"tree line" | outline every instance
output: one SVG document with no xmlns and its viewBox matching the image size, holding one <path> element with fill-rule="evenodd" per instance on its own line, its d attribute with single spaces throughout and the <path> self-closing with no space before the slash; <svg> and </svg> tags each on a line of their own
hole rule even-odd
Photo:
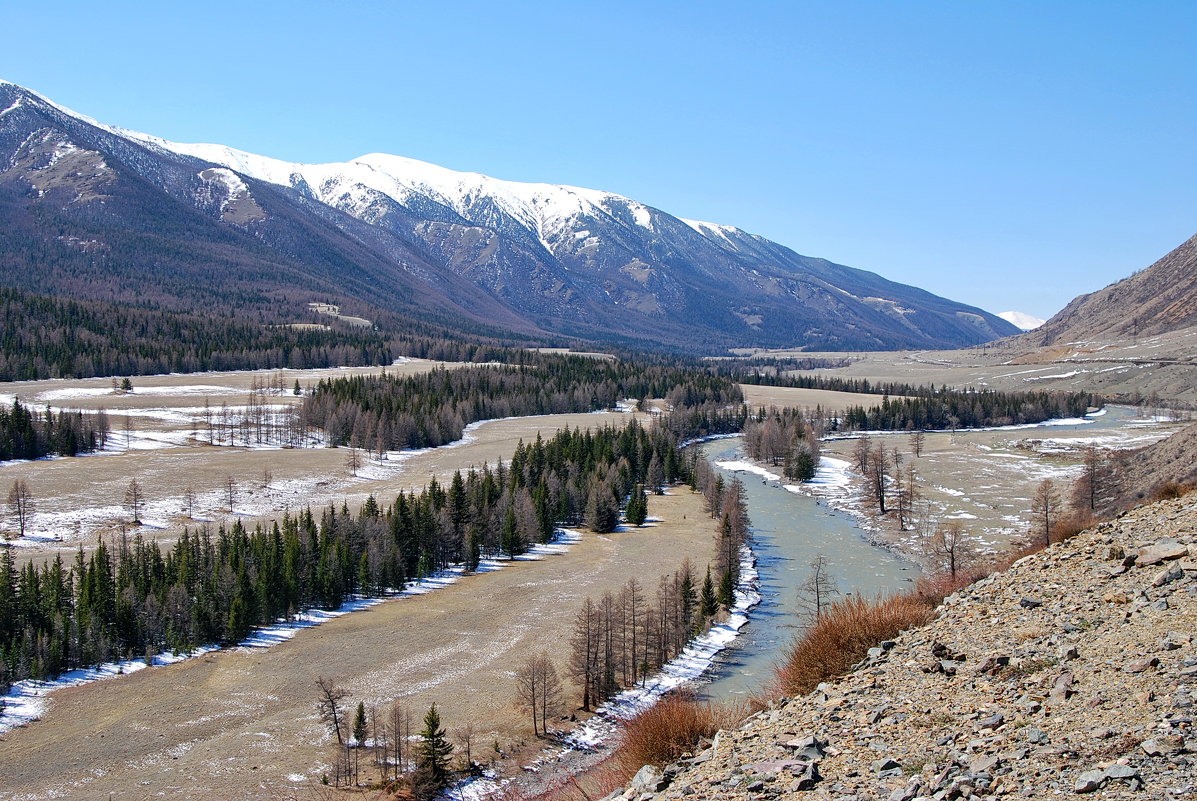
<svg viewBox="0 0 1197 801">
<path fill-rule="evenodd" d="M 536 543 L 550 541 L 558 525 L 589 521 L 600 531 L 615 528 L 619 507 L 643 487 L 690 480 L 690 465 L 678 456 L 675 439 L 665 430 L 647 430 L 634 421 L 621 428 L 607 427 L 592 431 L 564 429 L 552 438 L 518 446 L 510 464 L 455 473 L 447 488 L 434 481 L 422 492 L 402 493 L 385 508 L 370 497 L 357 513 L 331 506 L 315 513 L 309 509 L 248 531 L 236 520 L 231 527 L 188 529 L 170 548 L 136 538 L 101 543 L 89 556 L 80 549 L 69 566 L 61 559 L 16 570 L 10 548 L 0 554 L 0 652 L 4 668 L 0 686 L 25 678 L 49 678 L 68 670 L 165 651 L 185 651 L 204 643 L 233 643 L 245 638 L 254 627 L 289 618 L 312 607 L 335 608 L 351 597 L 393 594 L 410 582 L 457 563 L 473 571 L 484 558 L 515 558 Z"/>
<path fill-rule="evenodd" d="M 107 415 L 102 411 L 93 414 L 65 411 L 56 413 L 48 407 L 44 412 L 30 410 L 15 399 L 10 407 L 0 406 L 0 461 L 15 459 L 35 459 L 50 455 L 72 456 L 102 448 L 110 431 Z"/>
<path fill-rule="evenodd" d="M 611 408 L 624 398 L 664 398 L 674 409 L 688 409 L 709 404 L 721 407 L 743 400 L 738 386 L 727 379 L 695 370 L 630 362 L 616 362 L 577 356 L 543 355 L 524 351 L 509 365 L 436 370 L 416 376 L 362 376 L 322 380 L 304 400 L 302 419 L 305 426 L 323 431 L 329 445 L 349 445 L 383 454 L 387 450 L 438 446 L 461 438 L 465 426 L 476 421 L 503 417 L 582 412 Z"/>
</svg>

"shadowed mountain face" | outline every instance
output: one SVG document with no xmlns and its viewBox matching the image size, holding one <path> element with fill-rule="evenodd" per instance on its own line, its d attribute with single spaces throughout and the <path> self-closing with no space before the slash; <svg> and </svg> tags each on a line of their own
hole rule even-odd
<svg viewBox="0 0 1197 801">
<path fill-rule="evenodd" d="M 1197 326 L 1197 234 L 1146 269 L 1096 292 L 1077 297 L 1036 331 L 1025 335 L 1025 341 L 1039 346 L 1092 339 L 1115 339 L 1157 335 Z"/>
<path fill-rule="evenodd" d="M 296 165 L 213 145 L 182 145 L 96 123 L 12 84 L 0 83 L 0 282 L 30 291 L 190 310 L 212 307 L 277 317 L 297 314 L 311 301 L 336 301 L 349 313 L 385 321 L 390 314 L 475 330 L 503 330 L 704 351 L 731 346 L 806 346 L 817 349 L 943 348 L 974 344 L 1018 332 L 1015 327 L 993 315 L 869 273 L 813 258 L 735 228 L 680 219 L 616 194 L 572 187 L 509 182 L 379 153 L 342 164 Z"/>
</svg>

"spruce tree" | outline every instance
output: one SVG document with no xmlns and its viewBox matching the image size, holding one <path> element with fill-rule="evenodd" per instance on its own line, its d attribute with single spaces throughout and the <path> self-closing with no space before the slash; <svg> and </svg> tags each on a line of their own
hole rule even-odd
<svg viewBox="0 0 1197 801">
<path fill-rule="evenodd" d="M 726 568 L 723 573 L 720 580 L 717 597 L 718 603 L 726 610 L 730 610 L 735 601 L 734 596 L 734 590 L 735 588 L 733 574 L 730 568 Z"/>
<path fill-rule="evenodd" d="M 718 600 L 714 588 L 709 565 L 708 565 L 705 578 L 702 586 L 700 598 L 700 609 L 704 620 L 708 620 L 714 616 L 718 610 Z"/>
<path fill-rule="evenodd" d="M 420 734 L 422 741 L 419 747 L 418 769 L 431 786 L 438 790 L 447 785 L 449 776 L 448 768 L 452 747 L 446 738 L 446 731 L 441 726 L 441 720 L 434 702 L 424 717 L 424 728 Z"/>
<path fill-rule="evenodd" d="M 362 747 L 365 743 L 367 728 L 367 719 L 364 704 L 364 702 L 359 701 L 356 711 L 352 729 L 353 737 L 358 747 Z"/>
</svg>

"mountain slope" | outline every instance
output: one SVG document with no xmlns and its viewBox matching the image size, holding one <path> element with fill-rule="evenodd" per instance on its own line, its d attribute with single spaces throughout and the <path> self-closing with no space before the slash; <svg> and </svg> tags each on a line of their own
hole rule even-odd
<svg viewBox="0 0 1197 801">
<path fill-rule="evenodd" d="M 137 296 L 139 280 L 153 281 L 152 297 L 165 304 L 211 302 L 213 294 L 228 293 L 235 306 L 334 300 L 373 318 L 381 311 L 518 331 L 704 350 L 736 345 L 787 346 L 838 349 L 960 346 L 1016 333 L 1015 327 L 993 315 L 869 273 L 807 256 L 735 228 L 681 219 L 621 196 L 589 189 L 505 181 L 389 155 L 371 154 L 344 164 L 292 164 L 215 145 L 186 145 L 100 124 L 11 84 L 0 83 L 0 209 L 6 216 L 3 247 L 16 268 L 4 280 L 20 288 L 69 294 L 103 280 L 109 293 Z M 45 276 L 31 253 L 48 242 L 57 251 L 83 246 L 109 255 L 103 268 L 70 267 L 90 277 L 81 283 L 57 268 Z"/>
<path fill-rule="evenodd" d="M 1197 234 L 1144 270 L 1094 293 L 1079 296 L 1028 337 L 1027 341 L 1042 345 L 1098 338 L 1115 338 L 1157 335 L 1197 325 Z"/>
</svg>

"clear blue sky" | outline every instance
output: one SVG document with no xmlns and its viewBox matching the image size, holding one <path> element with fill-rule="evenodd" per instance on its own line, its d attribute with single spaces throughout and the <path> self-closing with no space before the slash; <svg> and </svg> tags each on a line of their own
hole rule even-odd
<svg viewBox="0 0 1197 801">
<path fill-rule="evenodd" d="M 701 2 L 290 2 L 84 3 L 66 0 L 52 4 L 6 3 L 0 75 L 103 121 L 182 141 L 210 141 L 299 162 L 346 160 L 370 152 L 389 152 L 508 179 L 566 183 L 620 192 L 674 214 L 739 226 L 813 255 L 856 266 L 997 312 L 1013 308 L 1047 318 L 1076 294 L 1099 288 L 1151 263 L 1197 230 L 1197 2 L 1112 2 Z"/>
</svg>

